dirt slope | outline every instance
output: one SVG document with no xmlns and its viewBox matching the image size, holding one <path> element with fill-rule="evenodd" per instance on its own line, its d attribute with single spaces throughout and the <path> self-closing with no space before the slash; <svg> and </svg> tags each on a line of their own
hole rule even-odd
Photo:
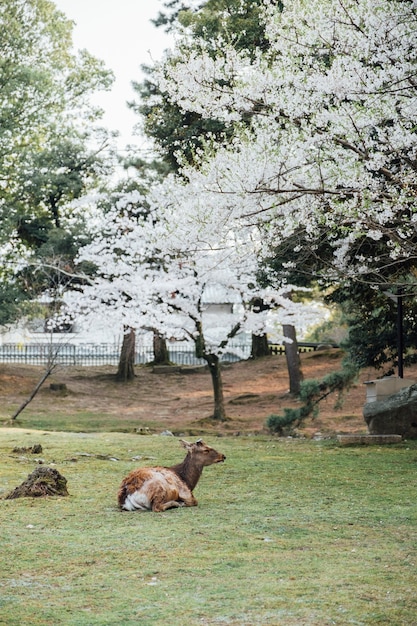
<svg viewBox="0 0 417 626">
<path fill-rule="evenodd" d="M 284 407 L 297 406 L 297 402 L 289 397 L 285 356 L 273 356 L 253 361 L 245 361 L 226 366 L 223 371 L 224 391 L 229 422 L 214 426 L 206 421 L 212 411 L 212 392 L 210 375 L 205 368 L 163 368 L 155 372 L 149 367 L 137 367 L 135 381 L 125 386 L 114 381 L 115 367 L 81 368 L 67 367 L 59 369 L 48 381 L 26 411 L 46 413 L 50 412 L 72 414 L 79 412 L 117 417 L 121 429 L 128 429 L 143 424 L 150 428 L 189 432 L 201 428 L 223 432 L 259 432 L 265 429 L 266 418 L 272 414 L 279 414 Z M 319 417 L 306 422 L 300 432 L 306 436 L 327 435 L 336 433 L 367 432 L 361 411 L 366 397 L 365 381 L 376 378 L 376 373 L 371 370 L 362 373 L 356 385 L 349 391 L 341 408 L 335 409 L 335 398 L 331 397 L 322 404 Z M 5 420 L 25 400 L 42 373 L 42 368 L 27 366 L 0 364 L 0 417 Z M 340 368 L 341 353 L 337 350 L 301 354 L 304 378 L 319 378 Z M 49 390 L 50 383 L 65 383 L 69 392 L 65 397 Z M 417 366 L 414 371 L 407 371 L 406 376 L 417 380 Z"/>
</svg>

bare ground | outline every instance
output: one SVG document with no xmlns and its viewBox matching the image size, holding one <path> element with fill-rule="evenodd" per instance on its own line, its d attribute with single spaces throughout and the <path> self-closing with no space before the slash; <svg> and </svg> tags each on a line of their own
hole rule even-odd
<svg viewBox="0 0 417 626">
<path fill-rule="evenodd" d="M 228 422 L 214 425 L 210 419 L 213 403 L 210 373 L 204 368 L 155 368 L 143 366 L 137 367 L 135 380 L 125 385 L 114 381 L 115 367 L 65 367 L 57 369 L 25 411 L 32 412 L 70 414 L 85 413 L 99 417 L 103 415 L 116 418 L 121 430 L 146 427 L 156 431 L 165 429 L 175 432 L 192 433 L 199 430 L 223 433 L 258 433 L 264 431 L 267 417 L 272 414 L 280 414 L 284 407 L 295 407 L 299 403 L 288 395 L 288 378 L 285 356 L 273 356 L 255 360 L 244 361 L 223 367 L 223 380 Z M 361 373 L 358 381 L 347 394 L 341 408 L 335 408 L 335 397 L 331 396 L 322 403 L 319 416 L 313 420 L 307 420 L 300 430 L 300 434 L 310 437 L 319 433 L 326 437 L 338 433 L 366 432 L 366 426 L 362 416 L 362 410 L 366 397 L 365 381 L 378 377 L 372 369 Z M 0 364 L 0 418 L 6 420 L 29 395 L 42 374 L 42 367 Z M 340 368 L 341 354 L 338 349 L 301 354 L 304 378 L 319 378 Z M 66 395 L 51 391 L 50 383 L 64 383 L 69 391 Z M 417 366 L 406 373 L 407 378 L 417 379 Z"/>
</svg>

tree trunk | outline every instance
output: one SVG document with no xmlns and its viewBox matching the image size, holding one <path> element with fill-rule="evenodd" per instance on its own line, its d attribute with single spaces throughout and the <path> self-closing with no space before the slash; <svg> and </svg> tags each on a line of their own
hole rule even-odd
<svg viewBox="0 0 417 626">
<path fill-rule="evenodd" d="M 169 365 L 170 363 L 169 354 L 165 338 L 160 335 L 157 330 L 153 330 L 153 351 L 154 355 L 153 362 L 154 365 Z"/>
<path fill-rule="evenodd" d="M 270 356 L 270 352 L 268 343 L 268 339 L 266 334 L 260 335 L 256 335 L 252 334 L 251 358 L 254 359 L 266 356 Z"/>
<path fill-rule="evenodd" d="M 134 368 L 135 356 L 135 330 L 132 328 L 127 328 L 124 335 L 116 378 L 119 382 L 128 382 L 133 380 L 135 376 Z"/>
<path fill-rule="evenodd" d="M 267 337 L 267 334 L 257 335 L 252 334 L 252 339 L 251 358 L 254 359 L 270 355 Z M 270 305 L 265 303 L 261 298 L 254 298 L 252 302 L 252 311 L 256 313 L 260 313 L 266 311 L 270 309 Z"/>
<path fill-rule="evenodd" d="M 213 420 L 223 421 L 227 420 L 224 403 L 223 386 L 221 374 L 220 361 L 218 356 L 213 354 L 207 354 L 203 356 L 207 363 L 211 374 L 214 396 L 214 412 L 212 416 Z"/>
<path fill-rule="evenodd" d="M 292 340 L 291 343 L 285 341 L 285 352 L 289 377 L 290 387 L 290 394 L 295 395 L 299 395 L 300 391 L 300 385 L 303 379 L 303 375 L 301 369 L 301 363 L 299 353 L 295 327 L 292 325 L 283 325 L 283 331 L 284 337 Z"/>
</svg>

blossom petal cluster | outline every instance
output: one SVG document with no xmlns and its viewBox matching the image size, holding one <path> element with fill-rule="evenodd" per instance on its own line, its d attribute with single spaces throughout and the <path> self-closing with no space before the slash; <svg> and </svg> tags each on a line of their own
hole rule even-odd
<svg viewBox="0 0 417 626">
<path fill-rule="evenodd" d="M 160 86 L 181 108 L 236 126 L 234 141 L 223 147 L 205 165 L 202 186 L 213 194 L 228 194 L 229 202 L 244 207 L 247 218 L 256 214 L 273 226 L 274 238 L 283 237 L 302 228 L 311 243 L 318 232 L 327 233 L 334 252 L 332 267 L 336 276 L 355 276 L 359 266 L 365 271 L 416 257 L 417 125 L 417 15 L 415 1 L 377 0 L 296 0 L 283 4 L 265 0 L 264 17 L 269 48 L 256 54 L 238 50 L 221 40 L 196 48 L 180 42 L 178 49 L 159 69 Z M 373 256 L 369 251 L 376 240 L 383 243 L 385 254 Z M 365 243 L 368 250 L 366 264 L 358 251 Z"/>
<path fill-rule="evenodd" d="M 174 177 L 169 177 L 146 197 L 146 210 L 132 215 L 132 199 L 127 194 L 110 213 L 105 215 L 92 243 L 81 250 L 78 260 L 93 263 L 97 270 L 97 277 L 83 288 L 83 296 L 77 298 L 78 311 L 99 311 L 109 319 L 129 327 L 155 329 L 168 338 L 198 340 L 204 338 L 207 353 L 220 355 L 238 333 L 262 334 L 284 323 L 292 324 L 301 317 L 305 318 L 304 307 L 288 299 L 289 286 L 284 285 L 274 290 L 260 286 L 258 279 L 261 263 L 259 228 L 255 226 L 249 227 L 227 202 L 227 196 L 221 195 L 222 203 L 211 203 L 211 193 L 207 198 L 200 188 L 201 174 L 196 172 L 195 187 L 191 181 L 182 184 Z M 205 313 L 213 293 L 218 302 L 230 305 L 230 310 L 223 314 L 219 313 L 210 323 Z M 262 311 L 254 303 L 258 301 L 267 305 Z M 133 203 L 141 205 L 137 195 Z M 271 318 L 270 309 L 277 311 Z M 317 315 L 312 308 L 310 314 Z"/>
</svg>

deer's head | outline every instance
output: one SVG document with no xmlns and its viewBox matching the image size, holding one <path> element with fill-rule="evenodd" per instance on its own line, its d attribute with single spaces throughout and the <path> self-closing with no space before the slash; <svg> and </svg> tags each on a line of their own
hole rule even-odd
<svg viewBox="0 0 417 626">
<path fill-rule="evenodd" d="M 226 458 L 225 454 L 220 453 L 213 448 L 204 443 L 202 439 L 197 440 L 194 444 L 181 439 L 180 442 L 194 461 L 200 465 L 204 466 L 208 466 L 215 463 L 224 462 Z"/>
</svg>

